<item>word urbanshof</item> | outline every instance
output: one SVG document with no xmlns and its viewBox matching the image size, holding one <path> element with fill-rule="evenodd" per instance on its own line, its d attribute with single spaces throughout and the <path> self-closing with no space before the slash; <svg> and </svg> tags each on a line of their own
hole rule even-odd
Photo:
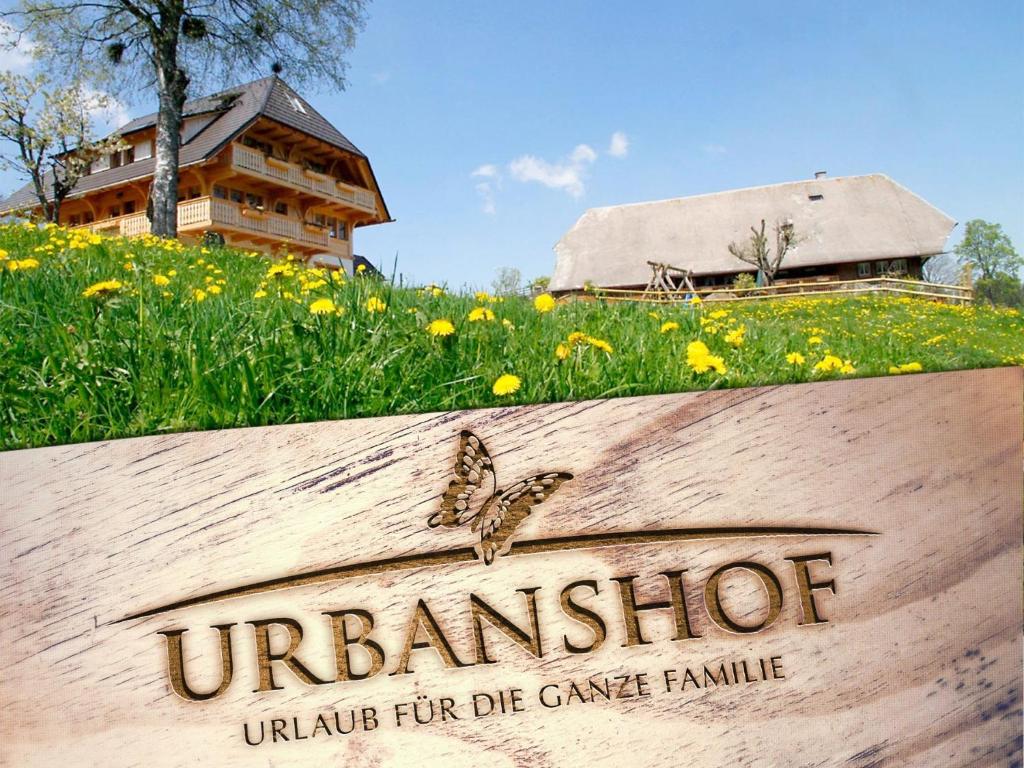
<svg viewBox="0 0 1024 768">
<path fill-rule="evenodd" d="M 525 618 L 516 622 L 501 614 L 479 596 L 470 592 L 467 599 L 473 640 L 471 653 L 457 649 L 425 600 L 419 599 L 403 629 L 397 656 L 385 651 L 384 638 L 377 636 L 373 614 L 362 608 L 350 608 L 323 612 L 330 624 L 334 644 L 335 676 L 327 679 L 316 676 L 300 659 L 299 647 L 303 638 L 303 628 L 296 619 L 284 617 L 244 622 L 251 627 L 258 693 L 282 689 L 281 668 L 306 686 L 365 680 L 386 671 L 390 676 L 412 674 L 416 651 L 433 650 L 446 668 L 461 668 L 498 663 L 484 628 L 495 629 L 525 653 L 538 659 L 553 651 L 549 632 L 542 633 L 536 598 L 542 587 L 517 588 L 525 603 Z M 660 572 L 644 590 L 663 589 L 664 600 L 637 602 L 637 575 L 613 577 L 622 606 L 615 618 L 621 622 L 626 647 L 652 644 L 643 630 L 643 617 L 653 611 L 671 611 L 676 629 L 670 641 L 687 641 L 705 636 L 694 628 L 691 611 L 699 601 L 707 620 L 696 625 L 700 629 L 740 634 L 760 633 L 775 624 L 781 615 L 786 593 L 780 579 L 771 568 L 751 560 L 725 564 L 713 572 L 697 595 L 692 594 L 683 569 Z M 608 619 L 587 603 L 602 592 L 597 580 L 583 579 L 566 584 L 557 594 L 560 612 L 571 624 L 552 645 L 568 654 L 591 654 L 603 645 L 608 635 Z M 165 629 L 169 682 L 174 693 L 186 700 L 203 701 L 217 697 L 229 689 L 235 668 L 235 622 L 211 626 L 218 632 L 221 661 L 220 684 L 206 691 L 197 691 L 187 683 L 183 637 L 188 629 Z M 835 594 L 835 581 L 815 581 L 810 574 L 809 563 L 832 566 L 831 552 L 785 558 L 795 577 L 795 595 L 801 607 L 800 625 L 826 623 L 819 610 L 817 595 L 823 589 Z M 756 623 L 741 623 L 722 601 L 720 584 L 731 573 L 744 571 L 759 578 L 766 603 L 762 619 Z M 271 650 L 270 632 L 273 625 L 288 631 L 289 647 L 283 651 Z M 356 652 L 363 658 L 358 672 L 353 662 Z"/>
</svg>

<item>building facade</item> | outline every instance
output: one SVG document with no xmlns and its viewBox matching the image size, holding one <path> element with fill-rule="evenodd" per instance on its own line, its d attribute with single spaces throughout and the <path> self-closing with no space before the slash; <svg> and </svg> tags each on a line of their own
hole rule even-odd
<svg viewBox="0 0 1024 768">
<path fill-rule="evenodd" d="M 752 229 L 765 220 L 770 244 L 774 248 L 773 224 L 792 226 L 797 244 L 788 251 L 777 277 L 777 282 L 851 280 L 884 276 L 920 277 L 925 260 L 942 252 L 956 221 L 883 174 L 829 178 L 820 172 L 813 179 L 676 199 L 589 209 L 555 246 L 556 265 L 549 289 L 564 294 L 583 290 L 586 285 L 604 288 L 643 289 L 653 274 L 649 262 L 666 263 L 692 272 L 695 287 L 728 286 L 742 273 L 754 274 L 755 268 L 729 253 L 729 243 L 748 243 Z"/>
<path fill-rule="evenodd" d="M 183 240 L 199 240 L 210 235 L 232 246 L 269 253 L 289 252 L 316 263 L 352 271 L 354 229 L 391 220 L 368 158 L 283 80 L 273 76 L 186 103 L 179 150 L 178 233 Z M 147 208 L 154 165 L 156 114 L 131 121 L 116 132 L 129 147 L 98 160 L 61 206 L 60 223 L 72 227 L 87 227 L 97 232 L 128 236 L 143 234 L 151 229 Z M 3 203 L 0 211 L 31 210 L 39 205 L 29 184 Z"/>
</svg>

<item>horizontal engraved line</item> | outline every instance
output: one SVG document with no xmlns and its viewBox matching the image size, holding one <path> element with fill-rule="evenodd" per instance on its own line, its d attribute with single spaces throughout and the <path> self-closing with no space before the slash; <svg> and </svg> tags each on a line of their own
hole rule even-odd
<svg viewBox="0 0 1024 768">
<path fill-rule="evenodd" d="M 875 536 L 876 532 L 848 529 L 779 526 L 670 529 L 614 532 L 539 539 L 514 542 L 505 557 L 562 551 L 629 545 L 656 544 L 685 541 L 766 537 L 773 536 Z M 370 575 L 477 560 L 479 556 L 471 546 L 340 566 L 268 580 L 186 599 L 127 616 L 111 623 L 118 623 L 152 616 L 170 611 L 218 601 L 295 587 L 312 585 Z"/>
</svg>

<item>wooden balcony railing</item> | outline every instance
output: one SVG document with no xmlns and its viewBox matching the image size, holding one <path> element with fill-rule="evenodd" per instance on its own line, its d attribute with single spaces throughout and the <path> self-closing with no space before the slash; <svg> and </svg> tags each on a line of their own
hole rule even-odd
<svg viewBox="0 0 1024 768">
<path fill-rule="evenodd" d="M 251 209 L 227 200 L 207 197 L 201 197 L 178 203 L 178 229 L 184 233 L 200 230 L 221 228 L 263 235 L 269 240 L 292 242 L 342 256 L 351 257 L 351 241 L 330 237 L 327 231 L 312 227 L 299 220 L 279 214 Z M 136 213 L 90 223 L 83 226 L 99 233 L 130 237 L 148 233 L 150 229 L 150 222 L 144 213 Z"/>
<path fill-rule="evenodd" d="M 305 170 L 298 165 L 275 159 L 269 162 L 264 154 L 260 151 L 235 143 L 232 147 L 232 166 L 239 170 L 274 180 L 290 187 L 340 201 L 357 208 L 372 212 L 376 212 L 376 200 L 374 194 L 368 190 L 346 184 L 324 175 Z"/>
</svg>

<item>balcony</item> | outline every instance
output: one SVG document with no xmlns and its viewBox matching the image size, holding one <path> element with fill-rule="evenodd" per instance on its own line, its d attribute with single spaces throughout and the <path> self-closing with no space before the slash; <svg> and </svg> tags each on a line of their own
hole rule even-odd
<svg viewBox="0 0 1024 768">
<path fill-rule="evenodd" d="M 313 194 L 371 213 L 377 212 L 375 195 L 368 190 L 343 183 L 328 176 L 305 169 L 297 165 L 273 158 L 268 158 L 262 152 L 234 142 L 231 146 L 231 167 L 240 172 L 261 177 L 302 192 Z"/>
<path fill-rule="evenodd" d="M 178 230 L 183 234 L 200 233 L 208 229 L 223 231 L 231 242 L 231 233 L 237 233 L 256 243 L 289 245 L 306 252 L 324 252 L 351 258 L 351 241 L 330 237 L 325 230 L 284 215 L 252 209 L 226 200 L 203 197 L 178 203 Z M 98 233 L 131 237 L 150 232 L 150 222 L 144 213 L 137 213 L 94 222 L 84 226 Z"/>
</svg>

